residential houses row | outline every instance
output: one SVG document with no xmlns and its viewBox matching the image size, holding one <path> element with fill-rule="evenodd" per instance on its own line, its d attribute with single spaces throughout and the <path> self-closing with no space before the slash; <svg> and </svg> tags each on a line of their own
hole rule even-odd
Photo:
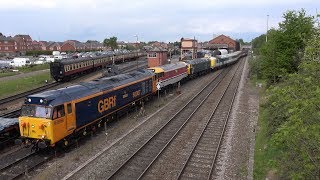
<svg viewBox="0 0 320 180">
<path fill-rule="evenodd" d="M 43 41 L 38 41 L 32 40 L 32 38 L 28 35 L 15 35 L 14 37 L 8 36 L 4 36 L 1 32 L 0 35 L 0 55 L 11 56 L 20 55 L 24 55 L 28 51 L 60 51 L 69 52 L 82 51 L 99 50 L 103 50 L 104 48 L 103 44 L 97 41 L 91 40 L 93 41 L 88 41 L 85 43 L 75 40 L 68 40 L 63 42 Z"/>
</svg>

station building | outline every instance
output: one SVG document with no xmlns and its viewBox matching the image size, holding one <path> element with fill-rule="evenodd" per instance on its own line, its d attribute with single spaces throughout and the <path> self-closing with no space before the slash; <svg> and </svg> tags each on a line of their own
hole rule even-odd
<svg viewBox="0 0 320 180">
<path fill-rule="evenodd" d="M 206 49 L 214 50 L 221 49 L 226 49 L 230 52 L 231 51 L 239 51 L 240 49 L 240 43 L 238 41 L 234 40 L 231 38 L 222 34 L 216 37 L 209 41 L 206 47 Z"/>
</svg>

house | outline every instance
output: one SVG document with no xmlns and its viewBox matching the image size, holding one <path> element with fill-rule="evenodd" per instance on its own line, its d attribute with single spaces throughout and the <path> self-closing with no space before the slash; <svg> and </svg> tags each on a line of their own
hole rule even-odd
<svg viewBox="0 0 320 180">
<path fill-rule="evenodd" d="M 83 43 L 76 40 L 69 40 L 65 41 L 62 45 L 60 50 L 64 52 L 68 52 L 73 51 L 71 52 L 80 51 L 85 51 L 87 48 L 87 46 Z"/>
<path fill-rule="evenodd" d="M 0 55 L 11 56 L 11 55 L 15 55 L 15 54 L 17 50 L 17 45 L 15 41 L 11 36 L 8 37 L 4 36 L 1 32 L 0 35 Z"/>
<path fill-rule="evenodd" d="M 61 42 L 49 42 L 46 48 L 46 50 L 53 51 L 61 51 L 61 46 L 64 44 Z"/>
<path fill-rule="evenodd" d="M 21 52 L 19 53 L 21 54 L 25 54 L 27 50 L 28 51 L 32 51 L 33 49 L 32 42 L 33 42 L 31 37 L 28 35 L 16 35 L 13 37 L 17 44 L 17 51 Z"/>
<path fill-rule="evenodd" d="M 46 41 L 39 41 L 40 47 L 41 45 L 41 50 L 46 51 L 47 49 L 47 47 L 50 43 Z"/>
<path fill-rule="evenodd" d="M 91 51 L 96 50 L 102 50 L 104 49 L 103 44 L 95 40 L 89 40 L 85 43 L 84 43 L 86 47 L 86 49 Z"/>
<path fill-rule="evenodd" d="M 32 43 L 32 50 L 34 50 L 38 51 L 42 50 L 41 47 L 41 46 L 40 42 L 34 40 Z"/>
</svg>

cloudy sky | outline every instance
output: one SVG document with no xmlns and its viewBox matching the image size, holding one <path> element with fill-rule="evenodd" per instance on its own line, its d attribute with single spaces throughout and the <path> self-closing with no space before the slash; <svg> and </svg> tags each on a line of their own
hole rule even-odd
<svg viewBox="0 0 320 180">
<path fill-rule="evenodd" d="M 25 34 L 30 34 L 34 40 L 44 40 L 63 41 L 69 39 L 76 39 L 81 41 L 85 41 L 89 39 L 102 40 L 107 37 L 116 36 L 120 40 L 133 42 L 135 39 L 134 35 L 138 35 L 140 41 L 148 41 L 155 40 L 169 42 L 178 40 L 182 37 L 194 37 L 200 41 L 204 41 L 212 39 L 213 35 L 225 34 L 234 38 L 242 38 L 248 41 L 266 31 L 267 17 L 269 13 L 269 27 L 277 27 L 277 25 L 282 19 L 282 14 L 288 10 L 299 10 L 304 7 L 308 15 L 315 15 L 317 6 L 320 13 L 320 0 L 219 0 L 221 1 L 213 0 L 0 0 L 0 13 L 1 25 L 0 32 L 6 35 Z"/>
</svg>

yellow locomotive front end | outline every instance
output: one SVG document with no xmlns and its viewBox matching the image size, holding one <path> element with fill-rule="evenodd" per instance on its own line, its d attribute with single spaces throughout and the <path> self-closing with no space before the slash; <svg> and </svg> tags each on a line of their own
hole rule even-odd
<svg viewBox="0 0 320 180">
<path fill-rule="evenodd" d="M 51 118 L 52 114 L 52 108 L 50 107 L 35 105 L 23 105 L 21 111 L 21 115 L 19 118 L 19 122 L 20 134 L 22 138 L 25 138 L 32 141 L 32 140 L 36 141 L 37 145 L 39 143 L 40 146 L 45 146 L 52 143 L 54 138 L 53 135 L 53 126 Z"/>
</svg>

